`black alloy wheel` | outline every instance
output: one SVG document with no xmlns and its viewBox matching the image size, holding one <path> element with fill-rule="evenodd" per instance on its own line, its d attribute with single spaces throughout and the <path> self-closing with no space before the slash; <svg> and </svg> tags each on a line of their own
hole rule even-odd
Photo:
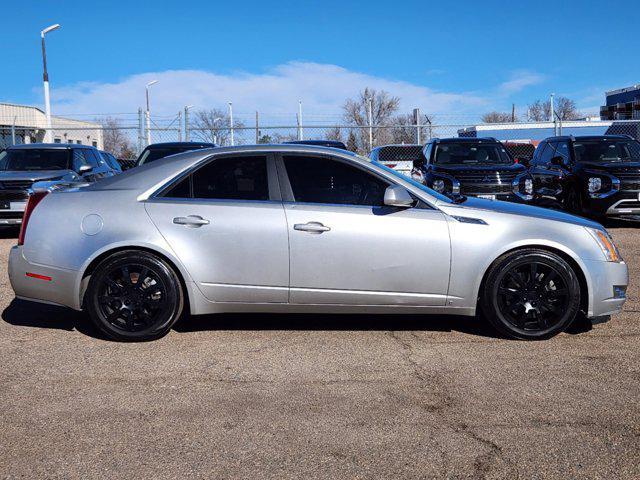
<svg viewBox="0 0 640 480">
<path fill-rule="evenodd" d="M 98 328 L 110 337 L 117 340 L 140 341 L 158 338 L 166 334 L 181 315 L 183 308 L 183 294 L 179 279 L 171 267 L 161 259 L 147 252 L 141 251 L 123 251 L 110 256 L 98 265 L 91 277 L 85 298 L 85 302 L 89 315 Z"/>
<path fill-rule="evenodd" d="M 482 297 L 482 306 L 487 319 L 502 333 L 513 338 L 528 339 L 539 339 L 548 338 L 568 328 L 575 318 L 580 306 L 580 286 L 576 273 L 568 262 L 553 252 L 535 249 L 526 249 L 507 254 L 496 261 L 490 269 L 485 282 L 485 287 Z"/>
</svg>

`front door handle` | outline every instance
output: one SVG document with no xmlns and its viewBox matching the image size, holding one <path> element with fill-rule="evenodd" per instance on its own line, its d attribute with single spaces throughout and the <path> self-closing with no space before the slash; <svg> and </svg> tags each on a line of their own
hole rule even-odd
<svg viewBox="0 0 640 480">
<path fill-rule="evenodd" d="M 294 230 L 301 231 L 318 234 L 329 231 L 332 229 L 326 226 L 319 222 L 309 222 L 304 224 L 294 224 Z"/>
<path fill-rule="evenodd" d="M 203 218 L 203 217 L 196 215 L 190 215 L 185 217 L 177 217 L 173 218 L 173 223 L 178 225 L 182 225 L 190 227 L 198 227 L 210 224 L 209 220 Z"/>
</svg>

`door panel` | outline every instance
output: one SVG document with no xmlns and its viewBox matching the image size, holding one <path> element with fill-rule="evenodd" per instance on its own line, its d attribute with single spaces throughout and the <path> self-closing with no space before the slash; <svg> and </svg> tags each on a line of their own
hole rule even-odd
<svg viewBox="0 0 640 480">
<path fill-rule="evenodd" d="M 290 302 L 297 304 L 340 304 L 444 306 L 448 287 L 450 262 L 450 241 L 446 218 L 438 210 L 414 208 L 401 210 L 385 207 L 285 203 L 290 245 Z"/>
<path fill-rule="evenodd" d="M 146 203 L 146 209 L 152 220 L 208 299 L 217 302 L 284 303 L 288 302 L 289 266 L 289 255 L 285 213 L 281 202 L 256 202 L 250 201 L 157 199 Z"/>
</svg>

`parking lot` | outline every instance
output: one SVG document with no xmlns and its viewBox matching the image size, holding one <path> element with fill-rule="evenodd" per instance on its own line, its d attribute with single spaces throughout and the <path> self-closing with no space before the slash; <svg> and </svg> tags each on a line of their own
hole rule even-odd
<svg viewBox="0 0 640 480">
<path fill-rule="evenodd" d="M 154 477 L 245 478 L 638 478 L 640 474 L 640 328 L 639 324 L 640 229 L 632 223 L 610 224 L 610 230 L 630 266 L 631 284 L 624 313 L 596 326 L 582 319 L 570 332 L 548 341 L 533 343 L 496 339 L 490 330 L 473 319 L 440 317 L 231 315 L 188 319 L 159 341 L 124 345 L 100 338 L 83 315 L 68 310 L 15 300 L 4 268 L 0 274 L 2 319 L 0 323 L 0 419 L 0 475 L 4 478 Z M 0 242 L 0 263 L 4 265 L 15 236 L 8 232 Z"/>
</svg>

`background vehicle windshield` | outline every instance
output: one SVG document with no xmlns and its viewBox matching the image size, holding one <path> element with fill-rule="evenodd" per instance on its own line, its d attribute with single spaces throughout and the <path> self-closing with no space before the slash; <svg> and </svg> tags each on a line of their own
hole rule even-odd
<svg viewBox="0 0 640 480">
<path fill-rule="evenodd" d="M 63 170 L 70 169 L 70 150 L 64 149 L 17 149 L 13 150 L 6 150 L 0 154 L 0 170 L 17 171 L 56 170 Z"/>
<path fill-rule="evenodd" d="M 138 163 L 139 165 L 155 161 L 166 157 L 172 155 L 188 151 L 199 149 L 201 147 L 188 147 L 183 147 L 157 148 L 150 149 L 146 149 L 143 153 Z"/>
<path fill-rule="evenodd" d="M 514 163 L 506 151 L 503 146 L 492 144 L 456 143 L 437 144 L 434 163 L 439 164 L 456 164 L 482 165 L 505 164 L 510 164 Z"/>
<path fill-rule="evenodd" d="M 640 143 L 631 139 L 625 140 L 600 140 L 574 141 L 574 148 L 575 156 L 577 162 L 611 162 L 640 161 Z"/>
</svg>

